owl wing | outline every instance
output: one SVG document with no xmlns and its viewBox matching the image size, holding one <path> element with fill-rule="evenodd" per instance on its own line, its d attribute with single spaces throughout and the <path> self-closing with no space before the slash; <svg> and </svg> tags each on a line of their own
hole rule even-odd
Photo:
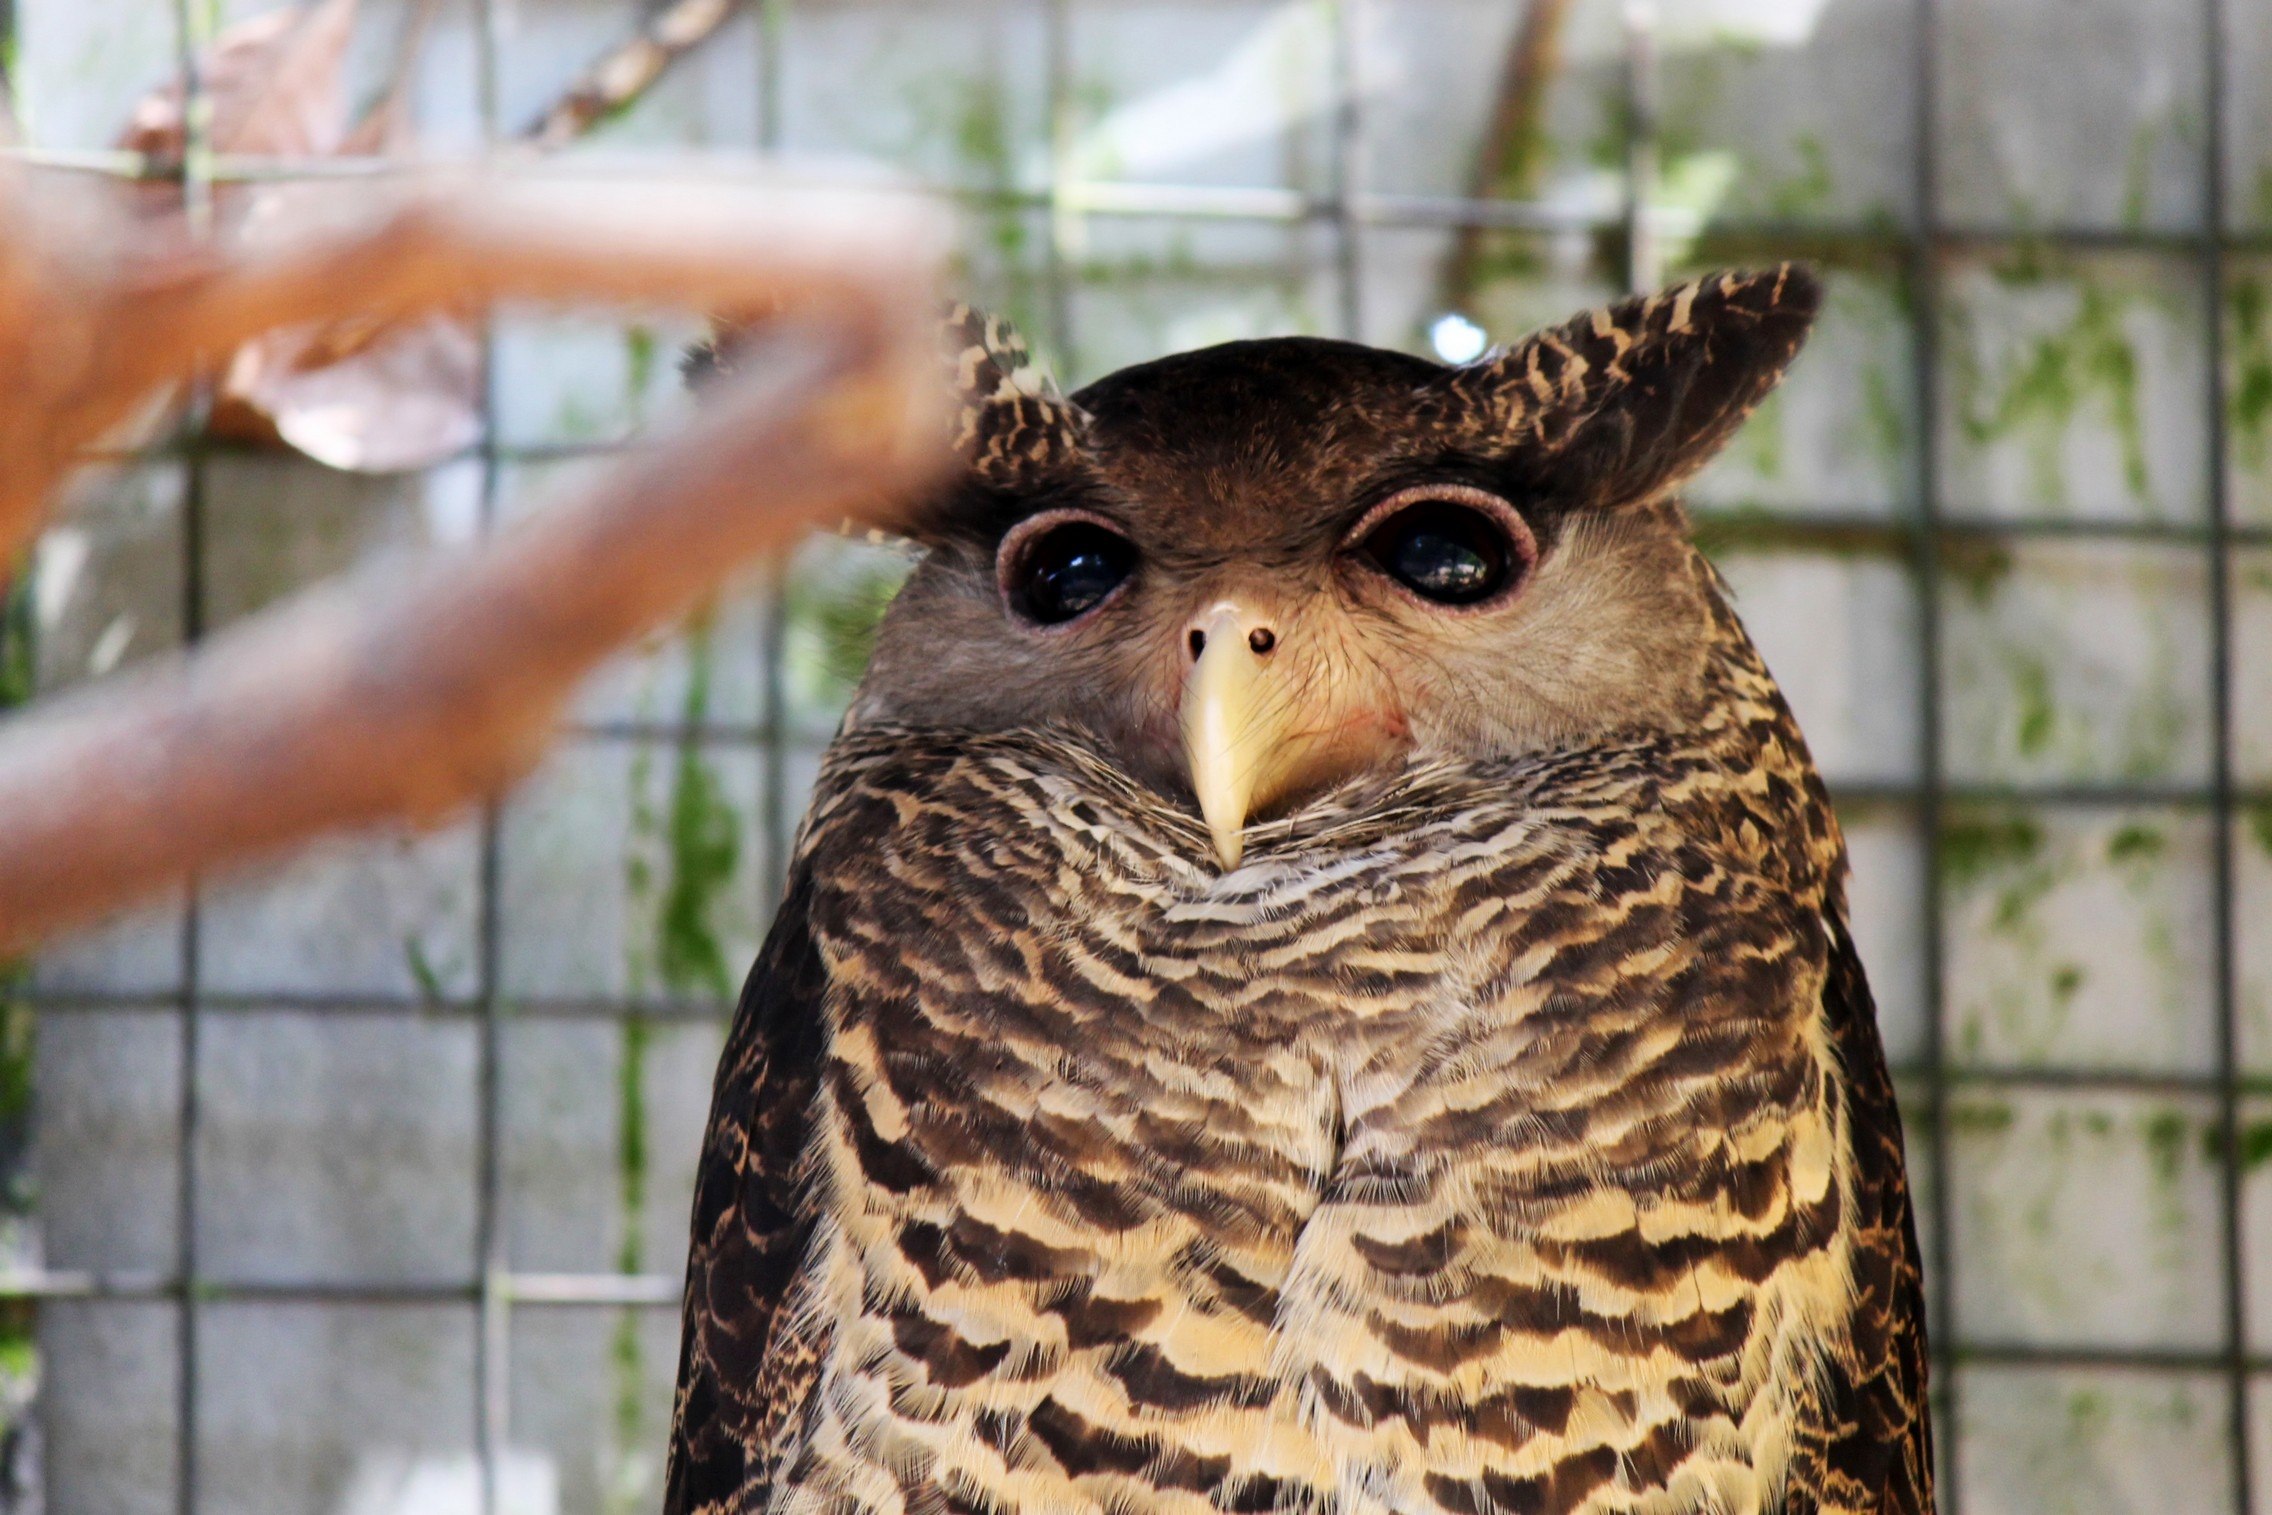
<svg viewBox="0 0 2272 1515">
<path fill-rule="evenodd" d="M 811 926 L 812 885 L 809 870 L 799 868 L 741 998 L 720 1065 L 697 1179 L 683 1316 L 682 1348 L 664 1504 L 665 1515 L 734 1515 L 758 1507 L 775 1473 L 778 1451 L 809 1396 L 819 1359 L 818 1343 L 798 1339 L 789 1297 L 812 1230 L 813 1212 L 800 1179 L 823 1043 L 822 1001 L 827 976 Z"/>
<path fill-rule="evenodd" d="M 1854 1176 L 1851 1258 L 1855 1301 L 1848 1348 L 1824 1375 L 1813 1436 L 1804 1438 L 1793 1469 L 1793 1485 L 1813 1492 L 1815 1509 L 1893 1515 L 1929 1515 L 1934 1508 L 1932 1446 L 1926 1407 L 1927 1365 L 1921 1268 L 1905 1174 L 1902 1130 L 1867 982 L 1840 902 L 1829 913 L 1833 933 L 1824 996 L 1825 1021 L 1847 1079 Z"/>
</svg>

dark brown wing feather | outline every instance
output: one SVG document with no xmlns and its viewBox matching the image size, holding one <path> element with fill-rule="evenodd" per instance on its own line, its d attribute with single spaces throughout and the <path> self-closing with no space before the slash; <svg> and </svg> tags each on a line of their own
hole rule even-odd
<svg viewBox="0 0 2272 1515">
<path fill-rule="evenodd" d="M 1902 1130 L 1866 978 L 1847 925 L 1842 900 L 1832 905 L 1833 940 L 1825 996 L 1826 1022 L 1847 1077 L 1855 1177 L 1852 1247 L 1855 1298 L 1850 1348 L 1827 1373 L 1815 1430 L 1794 1460 L 1790 1511 L 1868 1511 L 1875 1515 L 1930 1515 L 1934 1508 L 1932 1447 L 1926 1399 L 1928 1369 L 1921 1267 L 1905 1175 Z"/>
<path fill-rule="evenodd" d="M 810 874 L 800 867 L 744 991 L 719 1068 L 695 1196 L 674 1429 L 666 1479 L 665 1515 L 724 1515 L 762 1508 L 784 1426 L 803 1410 L 818 1357 L 811 1344 L 784 1340 L 785 1305 L 813 1227 L 798 1163 L 806 1146 L 823 1037 L 822 1000 L 827 976 L 809 925 Z"/>
</svg>

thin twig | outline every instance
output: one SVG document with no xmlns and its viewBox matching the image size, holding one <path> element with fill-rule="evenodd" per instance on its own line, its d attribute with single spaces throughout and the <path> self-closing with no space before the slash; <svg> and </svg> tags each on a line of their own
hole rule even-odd
<svg viewBox="0 0 2272 1515">
<path fill-rule="evenodd" d="M 1562 32 L 1570 11 L 1570 0 L 1530 0 L 1510 43 L 1489 122 L 1470 178 L 1470 199 L 1530 197 L 1544 165 L 1543 129 L 1547 92 L 1560 63 Z M 1484 235 L 1482 226 L 1467 223 L 1457 230 L 1442 280 L 1446 303 L 1453 309 L 1461 308 L 1474 294 Z"/>
<path fill-rule="evenodd" d="M 541 148 L 564 147 L 606 120 L 627 109 L 671 67 L 718 30 L 734 10 L 734 0 L 672 0 L 655 13 L 638 34 L 597 60 L 554 104 L 520 134 L 523 141 Z"/>
</svg>

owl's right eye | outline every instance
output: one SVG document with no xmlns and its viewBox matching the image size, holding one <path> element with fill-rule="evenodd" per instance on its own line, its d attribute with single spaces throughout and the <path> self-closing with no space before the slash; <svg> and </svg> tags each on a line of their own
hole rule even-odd
<svg viewBox="0 0 2272 1515">
<path fill-rule="evenodd" d="M 1138 554 L 1129 539 L 1091 516 L 1064 514 L 1034 518 L 1018 527 L 1003 544 L 997 570 L 1005 598 L 1015 613 L 1040 626 L 1055 626 L 1076 620 L 1108 600 L 1134 570 Z"/>
</svg>

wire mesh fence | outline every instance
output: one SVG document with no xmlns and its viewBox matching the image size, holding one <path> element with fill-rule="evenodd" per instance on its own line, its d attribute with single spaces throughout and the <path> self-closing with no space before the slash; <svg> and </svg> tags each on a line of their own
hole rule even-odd
<svg viewBox="0 0 2272 1515">
<path fill-rule="evenodd" d="M 1172 349 L 1261 332 L 1312 330 L 1446 355 L 1696 266 L 1809 255 L 1832 274 L 1829 309 L 1791 384 L 1692 492 L 1702 531 L 1814 740 L 1856 847 L 1858 923 L 1903 1089 L 1927 1251 L 1945 1509 L 2258 1509 L 2272 1446 L 2272 1236 L 2272 547 L 2272 20 L 2224 0 L 1946 6 L 1927 0 L 1694 5 L 1352 0 L 1201 6 L 1134 0 L 754 0 L 586 141 L 595 147 L 845 153 L 890 160 L 965 208 L 967 284 L 1019 320 L 1072 382 Z M 826 542 L 598 684 L 540 776 L 494 810 L 425 840 L 341 844 L 61 946 L 9 989 L 0 1089 L 16 1184 L 0 1354 L 15 1416 L 9 1498 L 54 1509 L 593 1510 L 652 1506 L 667 1415 L 687 1190 L 725 1005 L 760 936 L 805 788 L 902 563 L 893 551 Z M 51 689 L 202 635 L 317 575 L 490 531 L 670 404 L 678 328 L 506 320 L 486 334 L 479 443 L 419 476 L 360 478 L 205 434 L 199 409 L 81 499 L 18 587 L 5 647 Z M 258 6 L 21 0 L 1 12 L 31 162 L 143 179 L 203 214 L 236 183 L 345 172 L 342 163 L 216 151 L 203 64 L 224 25 Z M 423 30 L 407 79 L 422 141 L 499 152 L 638 17 L 597 0 L 373 4 L 359 20 L 347 72 L 369 95 Z M 180 80 L 188 135 L 177 163 L 112 148 L 136 103 L 163 76 Z"/>
</svg>

